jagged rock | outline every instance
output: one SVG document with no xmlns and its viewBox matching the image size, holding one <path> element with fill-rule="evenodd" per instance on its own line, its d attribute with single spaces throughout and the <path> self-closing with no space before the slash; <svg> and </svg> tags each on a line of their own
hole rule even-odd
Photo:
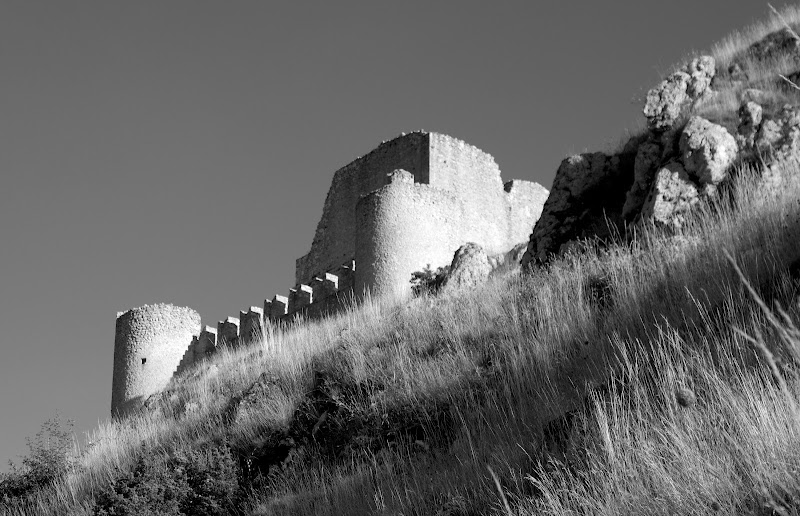
<svg viewBox="0 0 800 516">
<path fill-rule="evenodd" d="M 780 112 L 772 116 L 765 116 L 760 127 L 755 139 L 755 146 L 762 155 L 766 156 L 772 161 L 778 161 L 797 156 L 800 149 L 800 110 L 797 106 L 785 105 Z"/>
<path fill-rule="evenodd" d="M 624 193 L 632 182 L 632 178 L 625 177 L 625 169 L 630 167 L 622 166 L 619 156 L 610 156 L 600 152 L 572 156 L 562 161 L 556 174 L 550 194 L 543 208 L 542 214 L 534 227 L 526 252 L 521 262 L 524 268 L 533 262 L 540 263 L 546 262 L 550 256 L 558 253 L 562 245 L 573 239 L 607 234 L 606 220 L 617 218 L 621 218 L 621 209 L 624 202 Z M 613 199 L 616 194 L 620 199 Z"/>
<path fill-rule="evenodd" d="M 661 161 L 662 149 L 658 143 L 651 141 L 647 141 L 639 146 L 634 163 L 634 182 L 627 194 L 625 203 L 623 207 L 622 215 L 627 221 L 638 215 L 647 196 L 654 178 L 656 170 Z"/>
<path fill-rule="evenodd" d="M 692 60 L 687 66 L 686 71 L 690 76 L 690 80 L 687 87 L 687 92 L 690 97 L 694 99 L 699 99 L 709 91 L 709 88 L 716 71 L 714 58 L 710 56 L 701 56 Z"/>
<path fill-rule="evenodd" d="M 675 228 L 681 227 L 685 220 L 685 215 L 693 206 L 699 202 L 699 193 L 683 166 L 678 161 L 672 161 L 659 170 L 656 174 L 654 183 L 642 209 L 642 219 Z"/>
<path fill-rule="evenodd" d="M 710 122 L 700 117 L 695 116 L 690 118 L 681 135 L 679 144 L 682 162 L 685 170 L 703 186 L 709 185 L 716 186 L 727 177 L 727 171 L 734 161 L 739 150 L 735 139 L 724 127 Z"/>
<path fill-rule="evenodd" d="M 748 80 L 749 76 L 740 63 L 734 62 L 728 67 L 728 71 L 730 78 L 731 82 L 744 82 Z"/>
<path fill-rule="evenodd" d="M 451 265 L 450 270 L 443 284 L 443 288 L 448 291 L 462 289 L 473 288 L 485 282 L 492 270 L 492 266 L 486 252 L 480 245 L 470 242 L 460 247 L 455 253 Z"/>
<path fill-rule="evenodd" d="M 755 142 L 756 135 L 760 127 L 762 121 L 763 111 L 762 107 L 758 103 L 751 101 L 744 101 L 741 105 L 738 111 L 739 123 L 737 130 L 737 142 L 740 148 L 745 149 L 752 148 Z"/>
<path fill-rule="evenodd" d="M 654 131 L 663 131 L 672 127 L 681 114 L 684 106 L 690 99 L 688 88 L 691 81 L 691 76 L 684 72 L 680 71 L 674 73 L 648 92 L 643 113 L 647 117 L 649 127 Z"/>
<path fill-rule="evenodd" d="M 653 132 L 664 132 L 673 127 L 688 105 L 705 97 L 711 92 L 710 86 L 716 71 L 715 60 L 710 56 L 701 56 L 694 59 L 685 66 L 683 70 L 675 72 L 657 86 L 649 91 L 643 111 L 648 120 L 648 125 Z"/>
</svg>

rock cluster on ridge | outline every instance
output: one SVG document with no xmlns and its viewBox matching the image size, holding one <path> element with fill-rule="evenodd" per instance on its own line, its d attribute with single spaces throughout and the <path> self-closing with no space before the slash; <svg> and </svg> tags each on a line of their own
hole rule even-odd
<svg viewBox="0 0 800 516">
<path fill-rule="evenodd" d="M 769 164 L 797 156 L 800 151 L 800 109 L 796 100 L 800 90 L 773 76 L 769 88 L 762 85 L 765 79 L 750 72 L 760 70 L 774 61 L 796 63 L 792 69 L 800 68 L 800 42 L 785 28 L 770 34 L 733 57 L 720 79 L 714 58 L 706 55 L 695 58 L 649 91 L 643 109 L 647 122 L 647 131 L 630 139 L 616 154 L 593 152 L 567 157 L 559 166 L 541 216 L 532 231 L 521 265 L 542 264 L 585 239 L 607 240 L 616 235 L 625 236 L 632 225 L 651 223 L 678 230 L 685 222 L 687 213 L 706 199 L 716 196 L 737 163 L 765 164 L 762 183 L 773 185 L 780 179 Z M 742 100 L 737 112 L 723 112 L 727 101 L 716 93 L 718 86 Z M 787 77 L 800 76 L 800 70 Z"/>
</svg>

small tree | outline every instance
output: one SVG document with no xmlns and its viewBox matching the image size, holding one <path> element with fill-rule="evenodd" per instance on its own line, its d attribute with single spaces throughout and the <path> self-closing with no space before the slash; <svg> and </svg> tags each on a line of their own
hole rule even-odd
<svg viewBox="0 0 800 516">
<path fill-rule="evenodd" d="M 63 478 L 75 465 L 75 457 L 73 451 L 73 420 L 62 421 L 60 415 L 56 414 L 53 418 L 46 420 L 33 438 L 27 437 L 26 441 L 29 452 L 28 456 L 23 457 L 21 467 L 9 461 L 11 471 L 0 476 L 0 502 L 8 505 L 12 505 L 37 490 Z"/>
</svg>

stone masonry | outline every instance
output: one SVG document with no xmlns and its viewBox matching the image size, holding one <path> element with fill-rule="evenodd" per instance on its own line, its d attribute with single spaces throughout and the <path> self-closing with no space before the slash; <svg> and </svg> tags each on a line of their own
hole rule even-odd
<svg viewBox="0 0 800 516">
<path fill-rule="evenodd" d="M 412 132 L 387 142 L 335 172 L 309 252 L 296 261 L 295 285 L 286 296 L 276 295 L 261 307 L 252 307 L 201 331 L 200 317 L 193 310 L 165 305 L 149 305 L 118 314 L 111 414 L 120 417 L 132 413 L 150 396 L 162 390 L 175 373 L 183 372 L 211 355 L 220 346 L 234 347 L 258 342 L 271 325 L 301 315 L 316 318 L 338 310 L 369 292 L 379 296 L 410 294 L 412 272 L 449 264 L 455 251 L 466 242 L 475 242 L 491 254 L 506 252 L 527 239 L 541 212 L 549 192 L 538 183 L 516 180 L 503 183 L 498 166 L 492 156 L 460 140 L 438 133 Z"/>
</svg>

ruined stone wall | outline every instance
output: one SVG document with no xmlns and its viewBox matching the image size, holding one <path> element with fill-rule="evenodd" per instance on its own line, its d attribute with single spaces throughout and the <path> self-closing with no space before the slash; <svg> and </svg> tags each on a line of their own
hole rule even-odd
<svg viewBox="0 0 800 516">
<path fill-rule="evenodd" d="M 463 243 L 460 219 L 465 216 L 463 205 L 453 193 L 427 185 L 415 183 L 409 172 L 402 171 L 392 175 L 390 184 L 362 198 L 357 207 L 357 218 L 358 224 L 356 254 L 357 269 L 355 291 L 360 296 L 367 288 L 375 295 L 384 296 L 400 294 L 409 290 L 411 272 L 421 270 L 429 263 L 435 268 L 450 261 L 455 250 Z"/>
<path fill-rule="evenodd" d="M 430 265 L 433 269 L 449 264 L 455 251 L 466 242 L 478 243 L 490 254 L 504 253 L 527 239 L 549 192 L 536 183 L 514 180 L 503 184 L 497 164 L 490 155 L 458 139 L 441 134 L 416 132 L 389 141 L 335 173 L 309 253 L 296 261 L 296 285 L 284 295 L 276 295 L 261 307 L 252 307 L 201 331 L 199 316 L 191 310 L 162 305 L 145 306 L 119 315 L 117 325 L 112 412 L 126 414 L 150 395 L 164 388 L 174 373 L 182 372 L 211 356 L 220 346 L 235 347 L 260 341 L 270 325 L 282 324 L 298 315 L 313 318 L 334 313 L 358 300 L 367 289 L 378 296 L 410 293 L 412 273 Z M 146 356 L 147 364 L 136 362 Z"/>
<path fill-rule="evenodd" d="M 465 142 L 446 135 L 430 133 L 430 185 L 450 192 L 458 198 L 463 215 L 456 223 L 461 240 L 459 245 L 469 242 L 479 243 L 489 254 L 504 252 L 528 238 L 530 230 L 529 224 L 537 220 L 548 193 L 546 189 L 536 183 L 514 180 L 504 185 L 497 164 L 491 155 Z"/>
<path fill-rule="evenodd" d="M 538 183 L 519 180 L 511 180 L 504 184 L 505 199 L 507 214 L 505 218 L 507 225 L 506 229 L 508 241 L 523 242 L 529 238 L 526 234 L 530 232 L 529 224 L 534 223 L 540 218 L 545 203 L 549 195 L 549 191 Z"/>
<path fill-rule="evenodd" d="M 296 282 L 305 282 L 347 257 L 355 256 L 361 267 L 356 276 L 356 294 L 361 294 L 364 287 L 380 281 L 382 285 L 407 283 L 412 273 L 430 263 L 434 267 L 448 263 L 458 246 L 469 241 L 480 243 L 490 254 L 503 252 L 528 239 L 531 228 L 539 216 L 548 191 L 536 183 L 515 180 L 503 185 L 498 165 L 492 156 L 461 140 L 437 133 L 412 133 L 383 144 L 366 156 L 336 172 L 310 252 L 297 261 Z M 435 189 L 404 197 L 402 204 L 396 192 L 384 192 L 386 203 L 373 198 L 375 206 L 358 208 L 361 199 L 371 196 L 385 186 L 390 171 L 405 169 L 414 184 L 431 186 Z M 431 228 L 427 233 L 448 244 L 441 247 L 432 240 L 418 238 L 419 231 L 400 225 L 398 216 L 408 218 L 408 223 Z M 395 258 L 391 267 L 386 255 L 396 252 L 406 255 L 406 259 Z M 403 259 L 410 268 L 412 263 L 421 264 L 418 268 L 400 270 Z M 388 225 L 396 228 L 391 237 L 384 228 Z M 401 203 L 403 208 L 389 208 L 391 202 Z M 388 217 L 392 220 L 373 220 L 369 217 Z M 406 214 L 405 210 L 418 211 L 419 215 Z M 370 235 L 371 230 L 384 232 L 380 235 Z M 377 271 L 394 274 L 390 279 Z M 447 227 L 432 228 L 432 224 L 443 224 Z M 391 249 L 384 246 L 383 242 L 391 242 Z M 440 261 L 439 254 L 448 256 Z"/>
<path fill-rule="evenodd" d="M 166 386 L 172 377 L 194 335 L 199 333 L 201 324 L 199 314 L 193 309 L 164 304 L 142 306 L 119 314 L 116 321 L 111 411 L 114 415 L 123 416 L 139 407 L 152 394 L 158 392 Z"/>
<path fill-rule="evenodd" d="M 354 256 L 355 242 L 355 207 L 360 197 L 383 186 L 386 181 L 386 175 L 395 169 L 402 168 L 414 174 L 416 182 L 428 182 L 428 143 L 429 137 L 428 133 L 414 132 L 383 143 L 371 152 L 336 171 L 324 204 L 321 218 L 318 224 L 309 253 L 296 261 L 296 271 L 295 282 L 299 284 L 307 281 L 323 272 L 328 271 Z"/>
</svg>

